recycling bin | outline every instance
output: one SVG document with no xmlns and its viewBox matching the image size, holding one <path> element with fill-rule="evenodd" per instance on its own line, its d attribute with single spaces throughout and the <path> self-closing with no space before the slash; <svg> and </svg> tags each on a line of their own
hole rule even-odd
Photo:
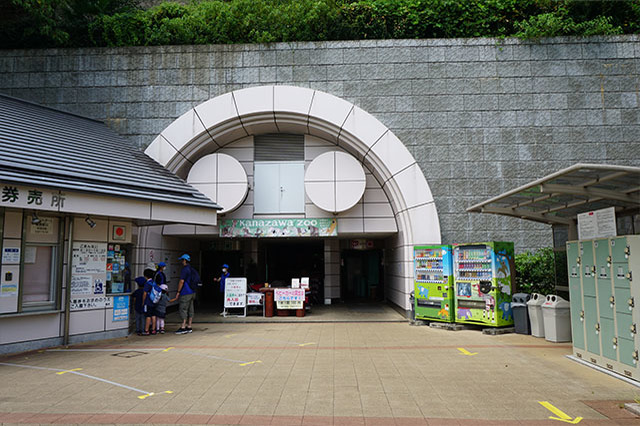
<svg viewBox="0 0 640 426">
<path fill-rule="evenodd" d="M 571 336 L 570 303 L 559 296 L 555 295 L 548 295 L 545 302 L 542 306 L 542 312 L 544 320 L 545 340 L 552 342 L 571 342 Z"/>
<path fill-rule="evenodd" d="M 542 305 L 547 301 L 543 295 L 537 293 L 533 293 L 530 299 L 527 303 L 528 308 L 528 312 L 530 320 L 531 330 L 531 334 L 535 337 L 545 337 L 544 322 L 542 312 Z"/>
<path fill-rule="evenodd" d="M 511 306 L 514 320 L 515 333 L 528 335 L 531 334 L 531 325 L 529 317 L 527 303 L 530 299 L 530 294 L 524 293 L 515 293 L 512 298 L 512 302 Z"/>
</svg>

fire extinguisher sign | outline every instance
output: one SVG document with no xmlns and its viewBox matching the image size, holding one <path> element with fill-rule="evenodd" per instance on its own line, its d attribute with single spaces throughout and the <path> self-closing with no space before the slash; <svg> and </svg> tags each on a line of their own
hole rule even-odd
<svg viewBox="0 0 640 426">
<path fill-rule="evenodd" d="M 126 227 L 121 225 L 115 225 L 113 226 L 112 239 L 115 240 L 126 240 Z"/>
</svg>

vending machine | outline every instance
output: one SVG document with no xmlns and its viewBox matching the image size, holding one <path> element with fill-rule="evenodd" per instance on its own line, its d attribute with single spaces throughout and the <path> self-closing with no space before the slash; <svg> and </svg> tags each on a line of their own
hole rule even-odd
<svg viewBox="0 0 640 426">
<path fill-rule="evenodd" d="M 416 319 L 434 321 L 453 322 L 454 305 L 452 265 L 452 246 L 446 245 L 439 245 L 435 246 L 414 246 L 414 263 L 415 297 L 414 306 Z"/>
<path fill-rule="evenodd" d="M 511 307 L 512 292 L 515 271 L 514 260 L 514 244 L 510 242 L 486 242 L 470 244 L 454 244 L 454 254 L 455 304 L 456 308 L 455 323 L 470 323 L 496 327 L 513 325 L 513 318 Z"/>
</svg>

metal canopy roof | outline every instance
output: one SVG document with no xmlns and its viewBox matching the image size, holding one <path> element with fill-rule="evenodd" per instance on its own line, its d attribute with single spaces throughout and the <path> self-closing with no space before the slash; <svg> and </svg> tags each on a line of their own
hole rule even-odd
<svg viewBox="0 0 640 426">
<path fill-rule="evenodd" d="M 574 225 L 578 214 L 609 207 L 615 207 L 617 215 L 638 213 L 640 209 L 640 167 L 592 164 L 576 164 L 574 165 L 468 208 L 467 212 L 490 213 L 516 217 L 553 225 Z"/>
<path fill-rule="evenodd" d="M 170 172 L 109 128 L 102 122 L 68 113 L 0 94 L 0 181 L 36 185 L 94 193 L 216 209 L 221 208 L 183 180 Z"/>
</svg>

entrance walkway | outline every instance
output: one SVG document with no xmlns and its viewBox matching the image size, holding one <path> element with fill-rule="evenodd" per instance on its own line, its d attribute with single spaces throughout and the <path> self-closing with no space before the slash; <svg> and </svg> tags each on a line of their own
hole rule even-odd
<svg viewBox="0 0 640 426">
<path fill-rule="evenodd" d="M 197 324 L 192 334 L 121 338 L 109 341 L 0 358 L 0 423 L 112 423 L 294 425 L 563 425 L 550 417 L 582 418 L 580 425 L 622 425 L 639 424 L 635 417 L 619 407 L 622 401 L 633 401 L 640 393 L 639 388 L 578 364 L 564 357 L 571 352 L 569 344 L 554 344 L 530 336 L 510 335 L 488 336 L 476 331 L 447 331 L 396 323 Z"/>
<path fill-rule="evenodd" d="M 194 319 L 196 323 L 284 323 L 291 322 L 295 323 L 334 322 L 399 322 L 408 323 L 408 319 L 386 303 L 369 303 L 342 303 L 338 304 L 313 306 L 311 312 L 307 312 L 304 317 L 295 317 L 295 311 L 291 311 L 289 316 L 284 317 L 276 316 L 269 318 L 263 317 L 262 308 L 254 310 L 248 309 L 246 317 L 221 316 L 217 310 L 209 307 L 196 308 L 196 313 Z M 167 315 L 166 322 L 176 325 L 180 323 L 178 312 L 173 312 Z M 232 312 L 242 313 L 241 309 Z"/>
</svg>

